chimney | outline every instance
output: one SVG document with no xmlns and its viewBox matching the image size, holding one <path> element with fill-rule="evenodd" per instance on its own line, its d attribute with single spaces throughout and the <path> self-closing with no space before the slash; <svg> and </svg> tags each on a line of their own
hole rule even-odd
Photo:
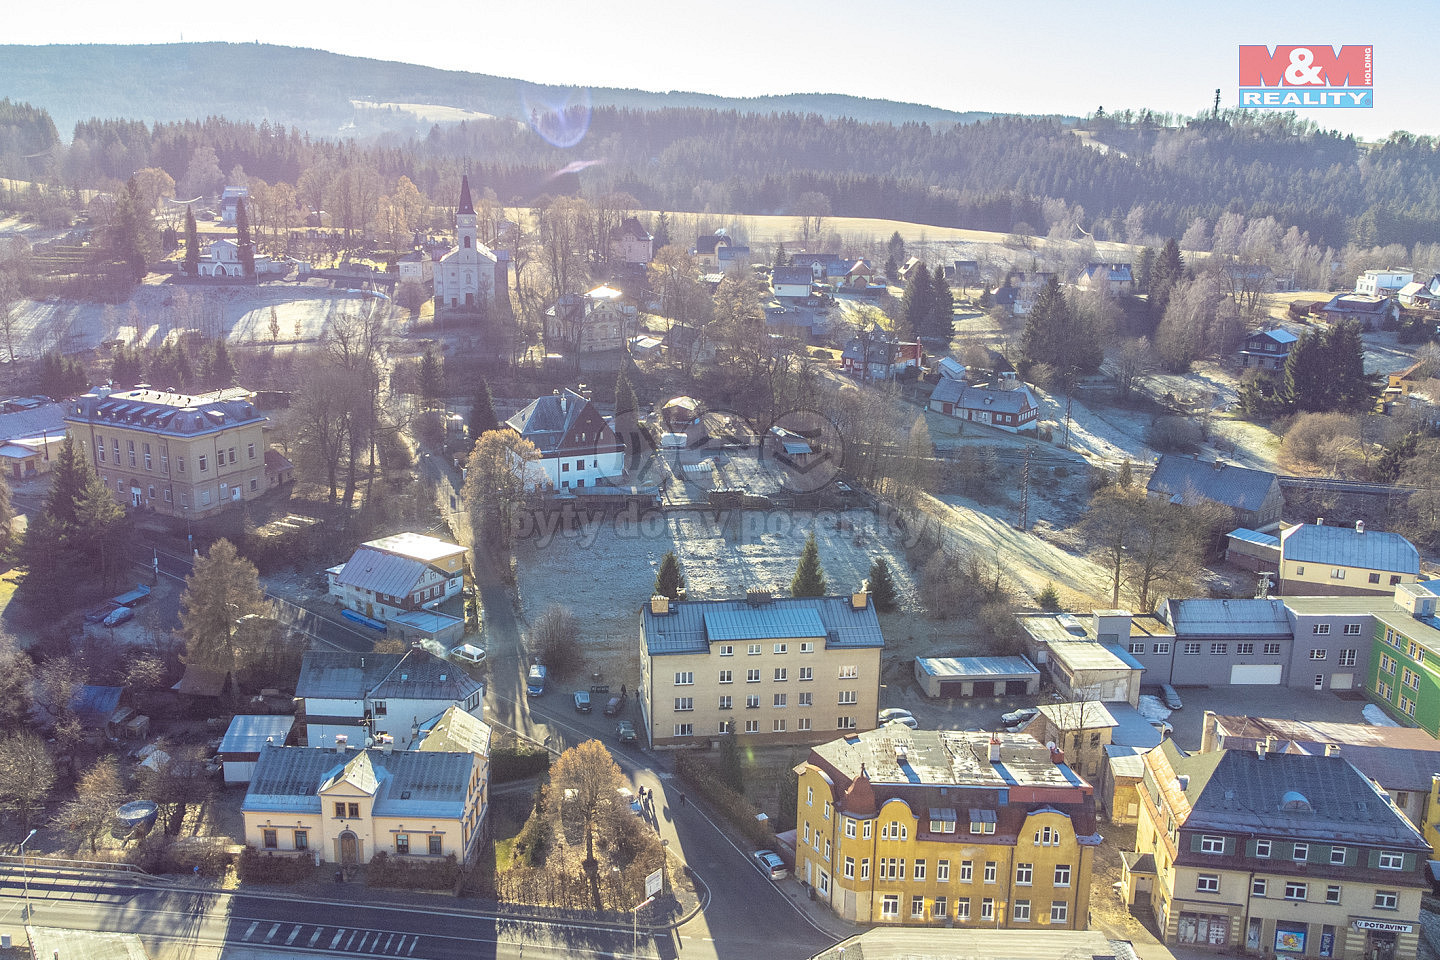
<svg viewBox="0 0 1440 960">
<path fill-rule="evenodd" d="M 650 611 L 653 615 L 658 616 L 667 615 L 669 612 L 669 598 L 663 595 L 656 594 L 651 597 L 650 604 Z"/>
<path fill-rule="evenodd" d="M 863 610 L 867 608 L 868 604 L 868 593 L 864 588 L 851 594 L 851 605 L 853 610 Z"/>
<path fill-rule="evenodd" d="M 1365 525 L 1363 520 L 1357 520 L 1355 523 L 1355 532 L 1359 535 L 1363 535 L 1365 532 Z"/>
<path fill-rule="evenodd" d="M 1215 471 L 1219 471 L 1223 469 L 1224 465 L 1223 461 L 1217 459 L 1213 464 L 1213 468 Z"/>
<path fill-rule="evenodd" d="M 1052 745 L 1050 749 L 1050 756 L 1052 764 L 1061 765 L 1065 764 L 1065 755 L 1063 750 L 1057 745 Z"/>
<path fill-rule="evenodd" d="M 1325 746 L 1325 756 L 1328 757 L 1339 756 L 1341 752 L 1341 748 L 1339 744 L 1333 743 L 1327 743 Z"/>
<path fill-rule="evenodd" d="M 1317 517 L 1315 524 L 1318 526 L 1324 526 L 1324 520 L 1323 516 L 1319 516 L 1321 517 Z"/>
<path fill-rule="evenodd" d="M 992 735 L 989 742 L 989 749 L 988 758 L 991 763 L 999 762 L 1001 758 L 1001 742 L 998 736 Z"/>
<path fill-rule="evenodd" d="M 1274 748 L 1274 739 L 1273 735 L 1268 735 L 1261 740 L 1257 740 L 1255 747 L 1258 760 L 1263 761 L 1267 755 Z"/>
<path fill-rule="evenodd" d="M 338 734 L 335 738 L 335 753 L 342 754 L 346 751 L 348 743 L 348 735 L 344 734 Z"/>
<path fill-rule="evenodd" d="M 752 588 L 747 590 L 746 597 L 747 602 L 752 606 L 759 606 L 770 603 L 772 599 L 771 591 L 767 588 Z"/>
</svg>

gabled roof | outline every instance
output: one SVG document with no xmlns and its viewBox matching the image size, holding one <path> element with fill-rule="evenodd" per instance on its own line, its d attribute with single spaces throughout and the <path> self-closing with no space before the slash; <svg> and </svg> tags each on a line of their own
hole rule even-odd
<svg viewBox="0 0 1440 960">
<path fill-rule="evenodd" d="M 396 699 L 431 700 L 447 704 L 461 702 L 485 688 L 461 669 L 420 649 L 412 648 L 404 654 L 386 654 L 321 651 L 308 651 L 303 656 L 295 695 L 300 698 L 358 700 L 367 699 Z"/>
<path fill-rule="evenodd" d="M 650 603 L 643 606 L 642 621 L 646 645 L 650 655 L 708 652 L 710 643 L 792 639 L 821 639 L 827 649 L 883 647 L 884 641 L 873 603 L 867 602 L 865 609 L 854 609 L 849 595 L 816 598 L 775 598 L 753 604 L 747 600 L 669 601 L 667 614 L 655 614 Z"/>
<path fill-rule="evenodd" d="M 427 564 L 417 560 L 375 550 L 366 546 L 361 546 L 342 567 L 339 579 L 340 584 L 393 597 L 404 597 L 408 595 L 428 568 Z"/>
<path fill-rule="evenodd" d="M 772 286 L 785 285 L 804 285 L 808 287 L 813 281 L 813 273 L 808 266 L 782 266 L 773 268 L 772 275 Z"/>
<path fill-rule="evenodd" d="M 969 385 L 966 381 L 942 375 L 942 379 L 936 385 L 931 395 L 932 402 L 952 403 L 960 408 L 987 410 L 1017 414 L 1024 411 L 1027 407 L 1034 408 L 1038 406 L 1036 399 L 1025 384 L 1019 383 L 1012 389 L 996 389 Z"/>
<path fill-rule="evenodd" d="M 318 791 L 344 778 L 369 784 L 374 797 L 373 815 L 389 817 L 442 817 L 455 820 L 464 815 L 474 761 L 472 754 L 453 752 L 399 751 L 388 753 L 375 749 L 338 754 L 332 749 L 268 746 L 262 748 L 241 810 L 248 812 L 293 811 L 319 813 L 323 807 Z"/>
<path fill-rule="evenodd" d="M 1290 345 L 1297 342 L 1299 338 L 1296 334 L 1282 328 L 1272 329 L 1252 332 L 1247 336 L 1247 340 L 1262 337 L 1282 346 Z"/>
<path fill-rule="evenodd" d="M 367 751 L 357 751 L 347 759 L 343 766 L 332 772 L 321 785 L 320 790 L 326 790 L 342 782 L 350 785 L 368 795 L 373 795 L 378 787 L 378 778 Z"/>
<path fill-rule="evenodd" d="M 483 693 L 484 687 L 461 668 L 422 649 L 411 648 L 369 692 L 371 699 L 399 699 L 444 701 L 460 704 L 476 693 Z"/>
<path fill-rule="evenodd" d="M 1259 510 L 1278 480 L 1275 474 L 1218 462 L 1210 463 L 1168 454 L 1161 457 L 1147 485 L 1148 493 L 1181 497 L 1191 494 L 1240 510 L 1252 512 Z"/>
<path fill-rule="evenodd" d="M 465 711 L 460 706 L 451 706 L 425 731 L 416 749 L 428 752 L 463 752 L 489 758 L 492 728 L 481 719 Z"/>
<path fill-rule="evenodd" d="M 536 446 L 542 455 L 551 454 L 558 450 L 566 437 L 590 404 L 588 400 L 568 388 L 549 395 L 539 397 L 506 421 L 506 425 Z"/>
<path fill-rule="evenodd" d="M 1218 735 L 1227 749 L 1251 750 L 1268 736 L 1275 737 L 1284 752 L 1324 755 L 1327 745 L 1339 745 L 1341 755 L 1349 760 L 1357 769 L 1389 790 L 1429 791 L 1432 777 L 1440 766 L 1440 742 L 1419 728 L 1379 727 L 1362 723 L 1345 723 L 1296 719 L 1217 715 L 1213 717 Z"/>
<path fill-rule="evenodd" d="M 1352 528 L 1311 524 L 1300 524 L 1280 532 L 1282 557 L 1287 560 L 1415 575 L 1420 573 L 1419 551 L 1404 537 L 1395 533 L 1368 530 L 1362 533 Z"/>
<path fill-rule="evenodd" d="M 71 698 L 70 707 L 84 726 L 90 727 L 104 725 L 115 712 L 119 704 L 124 688 L 119 686 L 85 685 L 79 688 Z"/>
<path fill-rule="evenodd" d="M 653 236 L 643 227 L 638 219 L 634 217 L 629 217 L 624 219 L 619 226 L 612 228 L 611 238 L 616 240 L 631 239 L 643 242 L 652 240 Z"/>
<path fill-rule="evenodd" d="M 696 253 L 701 255 L 714 253 L 717 246 L 730 244 L 730 238 L 722 233 L 698 237 L 695 247 Z"/>
<path fill-rule="evenodd" d="M 868 364 L 891 364 L 896 362 L 902 348 L 916 346 L 915 342 L 906 342 L 879 336 L 867 340 L 860 337 L 854 337 L 847 342 L 842 352 L 842 359 L 860 363 L 863 354 Z"/>
</svg>

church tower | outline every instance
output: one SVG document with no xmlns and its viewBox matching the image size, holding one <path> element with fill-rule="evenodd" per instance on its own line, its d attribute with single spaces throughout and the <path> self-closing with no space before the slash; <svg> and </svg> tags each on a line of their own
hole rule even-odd
<svg viewBox="0 0 1440 960">
<path fill-rule="evenodd" d="M 474 250 L 478 242 L 477 231 L 477 218 L 473 205 L 467 174 L 462 176 L 462 184 L 460 198 L 456 213 L 457 244 L 461 250 Z"/>
</svg>

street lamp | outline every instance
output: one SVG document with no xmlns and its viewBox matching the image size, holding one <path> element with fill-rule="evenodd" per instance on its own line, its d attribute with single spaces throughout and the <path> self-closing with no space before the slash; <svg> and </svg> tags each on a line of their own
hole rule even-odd
<svg viewBox="0 0 1440 960">
<path fill-rule="evenodd" d="M 23 908 L 22 913 L 25 920 L 30 919 L 30 910 L 28 902 L 28 882 L 29 878 L 28 863 L 25 856 L 25 847 L 38 831 L 38 828 L 30 831 L 19 846 L 22 864 L 24 891 L 22 904 Z"/>
<path fill-rule="evenodd" d="M 646 899 L 634 907 L 632 911 L 633 924 L 632 927 L 632 956 L 638 954 L 638 914 L 640 910 L 649 905 L 655 900 L 653 896 Z"/>
</svg>

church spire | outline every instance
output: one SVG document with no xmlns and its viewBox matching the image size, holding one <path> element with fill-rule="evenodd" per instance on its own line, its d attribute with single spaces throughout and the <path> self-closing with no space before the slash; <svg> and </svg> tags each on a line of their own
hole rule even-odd
<svg viewBox="0 0 1440 960">
<path fill-rule="evenodd" d="M 474 215 L 475 211 L 473 205 L 468 178 L 468 173 L 462 176 L 462 184 L 459 205 L 456 211 L 457 215 L 464 214 Z"/>
</svg>

